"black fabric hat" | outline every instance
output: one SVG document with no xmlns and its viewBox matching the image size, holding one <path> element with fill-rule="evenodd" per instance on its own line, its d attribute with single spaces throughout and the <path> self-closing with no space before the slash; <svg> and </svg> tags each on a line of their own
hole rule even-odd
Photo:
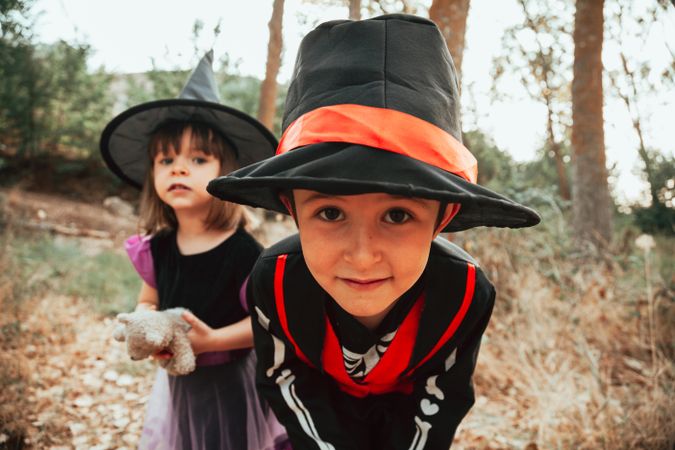
<svg viewBox="0 0 675 450">
<path fill-rule="evenodd" d="M 236 153 L 238 164 L 242 167 L 272 156 L 277 145 L 277 140 L 266 127 L 245 113 L 220 103 L 212 67 L 213 52 L 209 51 L 200 61 L 177 98 L 153 101 L 134 106 L 118 115 L 106 126 L 101 136 L 100 147 L 103 158 L 110 169 L 124 181 L 141 189 L 148 167 L 148 146 L 152 133 L 161 125 L 168 120 L 198 122 L 205 123 L 221 133 Z"/>
<path fill-rule="evenodd" d="M 443 37 L 434 23 L 421 17 L 396 14 L 360 21 L 332 21 L 320 25 L 302 40 L 286 101 L 283 123 L 284 132 L 275 156 L 211 181 L 207 189 L 213 195 L 221 199 L 288 213 L 279 196 L 280 192 L 292 189 L 307 189 L 338 195 L 360 194 L 377 192 L 425 198 L 461 204 L 460 211 L 443 231 L 457 231 L 479 226 L 491 226 L 516 228 L 536 225 L 541 220 L 536 212 L 476 184 L 477 161 L 461 143 L 459 91 L 455 68 Z"/>
</svg>

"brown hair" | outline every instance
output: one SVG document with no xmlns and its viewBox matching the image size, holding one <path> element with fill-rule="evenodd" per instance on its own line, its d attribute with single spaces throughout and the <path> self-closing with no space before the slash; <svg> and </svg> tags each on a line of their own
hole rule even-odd
<svg viewBox="0 0 675 450">
<path fill-rule="evenodd" d="M 187 131 L 191 132 L 191 144 L 205 153 L 216 157 L 220 163 L 220 175 L 224 175 L 238 168 L 235 149 L 222 134 L 207 124 L 189 121 L 167 121 L 160 125 L 152 134 L 148 147 L 148 160 L 149 166 L 141 195 L 139 225 L 144 234 L 154 234 L 163 230 L 175 230 L 179 226 L 173 209 L 162 201 L 155 190 L 153 165 L 155 157 L 159 153 L 167 154 L 172 149 L 179 149 L 183 133 Z M 219 200 L 214 197 L 211 201 L 209 212 L 205 221 L 206 229 L 230 229 L 236 227 L 246 227 L 249 223 L 248 214 L 243 206 L 236 204 Z"/>
</svg>

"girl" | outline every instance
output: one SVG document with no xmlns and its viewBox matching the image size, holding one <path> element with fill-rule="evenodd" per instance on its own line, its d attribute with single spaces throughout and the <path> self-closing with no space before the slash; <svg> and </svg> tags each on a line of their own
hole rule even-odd
<svg viewBox="0 0 675 450">
<path fill-rule="evenodd" d="M 145 173 L 141 201 L 141 223 L 145 236 L 133 236 L 125 244 L 128 254 L 143 281 L 136 309 L 163 309 L 180 306 L 192 310 L 183 317 L 193 326 L 188 335 L 197 358 L 197 368 L 192 374 L 178 377 L 170 376 L 161 368 L 158 372 L 150 399 L 139 447 L 146 449 L 270 449 L 285 446 L 285 433 L 265 404 L 258 399 L 254 384 L 255 354 L 250 351 L 252 344 L 252 328 L 246 307 L 239 299 L 239 291 L 262 248 L 245 229 L 247 221 L 244 209 L 236 204 L 217 201 L 206 192 L 206 185 L 212 179 L 272 154 L 276 143 L 274 137 L 255 120 L 218 102 L 209 53 L 202 60 L 178 99 L 156 101 L 137 106 L 115 118 L 102 133 L 101 150 L 109 167 L 124 180 L 139 186 L 139 175 Z M 159 353 L 156 358 L 171 357 Z"/>
</svg>

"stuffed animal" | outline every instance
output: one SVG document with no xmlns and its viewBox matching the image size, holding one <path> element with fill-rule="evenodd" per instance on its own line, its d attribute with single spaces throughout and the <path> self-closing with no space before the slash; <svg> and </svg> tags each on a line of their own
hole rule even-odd
<svg viewBox="0 0 675 450">
<path fill-rule="evenodd" d="M 166 369 L 170 375 L 185 375 L 195 370 L 195 356 L 186 333 L 192 328 L 180 315 L 187 310 L 183 308 L 174 308 L 161 311 L 140 310 L 135 312 L 118 314 L 117 318 L 120 323 L 113 333 L 114 339 L 121 342 L 126 341 L 128 353 L 132 360 L 140 360 L 148 357 L 156 353 L 166 351 L 173 355 L 167 359 L 159 359 L 159 364 Z"/>
</svg>

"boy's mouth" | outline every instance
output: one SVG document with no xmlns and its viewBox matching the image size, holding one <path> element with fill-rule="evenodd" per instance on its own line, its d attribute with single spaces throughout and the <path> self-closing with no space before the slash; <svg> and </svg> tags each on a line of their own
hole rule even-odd
<svg viewBox="0 0 675 450">
<path fill-rule="evenodd" d="M 168 190 L 169 192 L 176 191 L 184 190 L 188 191 L 191 190 L 190 188 L 182 184 L 178 183 L 175 183 L 170 185 Z"/>
<path fill-rule="evenodd" d="M 360 290 L 368 290 L 375 289 L 381 286 L 391 278 L 388 277 L 386 278 L 357 279 L 349 278 L 340 278 L 343 282 L 353 289 Z"/>
</svg>

